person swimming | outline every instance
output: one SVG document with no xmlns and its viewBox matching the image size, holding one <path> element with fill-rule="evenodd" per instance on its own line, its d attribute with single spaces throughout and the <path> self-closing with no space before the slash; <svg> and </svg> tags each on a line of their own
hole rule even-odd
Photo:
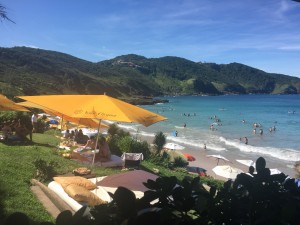
<svg viewBox="0 0 300 225">
<path fill-rule="evenodd" d="M 245 139 L 245 143 L 247 146 L 248 142 L 248 138 L 247 137 L 243 138 Z"/>
</svg>

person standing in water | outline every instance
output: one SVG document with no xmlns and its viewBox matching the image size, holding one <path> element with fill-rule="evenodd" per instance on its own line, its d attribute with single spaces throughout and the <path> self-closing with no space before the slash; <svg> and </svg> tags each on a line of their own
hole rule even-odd
<svg viewBox="0 0 300 225">
<path fill-rule="evenodd" d="M 248 142 L 248 138 L 247 137 L 243 138 L 245 139 L 245 143 L 247 146 Z"/>
</svg>

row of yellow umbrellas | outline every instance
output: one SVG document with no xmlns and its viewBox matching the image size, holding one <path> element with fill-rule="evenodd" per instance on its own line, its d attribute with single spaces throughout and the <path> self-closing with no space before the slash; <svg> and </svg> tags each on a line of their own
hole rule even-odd
<svg viewBox="0 0 300 225">
<path fill-rule="evenodd" d="M 46 113 L 52 115 L 58 116 L 58 117 L 62 118 L 61 124 L 67 123 L 65 122 L 67 121 L 76 124 L 91 128 L 97 128 L 99 125 L 99 121 L 98 121 L 94 119 L 86 118 L 77 118 L 71 117 L 59 112 L 52 110 L 49 109 L 49 108 L 41 106 L 32 102 L 26 101 L 22 102 L 16 104 L 18 105 L 31 108 L 37 108 L 42 110 Z M 107 126 L 103 124 L 102 126 L 101 124 L 101 128 L 107 128 Z"/>
<path fill-rule="evenodd" d="M 132 122 L 142 124 L 145 126 L 148 126 L 154 123 L 167 119 L 164 117 L 141 108 L 122 101 L 115 98 L 110 97 L 106 95 L 43 95 L 41 96 L 17 96 L 20 98 L 27 101 L 49 110 L 54 111 L 73 118 L 89 118 L 105 120 L 109 120 L 123 122 Z"/>
<path fill-rule="evenodd" d="M 138 107 L 117 99 L 110 97 L 106 95 L 46 95 L 42 96 L 20 96 L 18 97 L 26 101 L 31 102 L 37 105 L 73 118 L 82 118 L 99 119 L 99 123 L 98 132 L 101 124 L 101 120 L 107 120 L 123 122 L 132 122 L 142 124 L 145 126 L 148 126 L 157 122 L 168 119 L 167 118 L 151 112 L 142 108 Z M 92 165 L 94 164 L 95 154 L 97 146 L 95 148 L 93 160 Z M 97 142 L 98 140 L 98 134 L 97 136 Z"/>
<path fill-rule="evenodd" d="M 95 119 L 102 120 L 109 120 L 123 122 L 132 122 L 142 124 L 146 127 L 157 122 L 168 119 L 167 118 L 117 99 L 104 95 L 53 95 L 31 96 L 17 96 L 26 102 L 16 103 L 1 95 L 0 96 L 0 111 L 5 111 L 9 110 L 18 111 L 30 111 L 24 107 L 28 107 L 41 109 L 47 113 L 65 118 L 64 120 L 88 126 L 94 128 L 100 125 L 98 123 Z"/>
<path fill-rule="evenodd" d="M 144 109 L 105 95 L 42 95 L 40 96 L 17 96 L 20 98 L 28 102 L 18 104 L 20 105 L 14 104 L 10 107 L 15 106 L 21 107 L 25 106 L 30 107 L 39 108 L 43 110 L 65 118 L 69 120 L 78 119 L 99 119 L 98 132 L 101 124 L 101 120 L 107 120 L 123 122 L 137 123 L 142 124 L 146 127 L 157 122 L 168 119 L 164 117 Z M 94 164 L 95 155 L 94 153 L 93 164 Z"/>
</svg>

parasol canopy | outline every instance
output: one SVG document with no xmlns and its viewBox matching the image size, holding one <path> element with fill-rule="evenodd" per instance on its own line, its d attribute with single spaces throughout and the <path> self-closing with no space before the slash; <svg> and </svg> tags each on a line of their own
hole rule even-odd
<svg viewBox="0 0 300 225">
<path fill-rule="evenodd" d="M 1 95 L 0 96 L 0 111 L 20 111 L 29 112 L 29 110 L 22 106 L 18 105 L 14 102 L 6 97 L 7 96 Z"/>
<path fill-rule="evenodd" d="M 216 159 L 217 161 L 217 166 L 219 162 L 219 160 L 228 161 L 230 161 L 228 159 L 220 155 L 208 155 L 205 157 L 211 157 Z"/>
<path fill-rule="evenodd" d="M 142 124 L 146 127 L 157 122 L 162 121 L 168 119 L 164 117 L 144 109 L 106 95 L 46 95 L 42 96 L 17 96 L 20 98 L 47 108 L 64 114 L 71 117 L 80 118 L 96 118 L 104 120 L 109 120 L 123 122 L 132 122 Z"/>
<path fill-rule="evenodd" d="M 68 116 L 62 113 L 56 112 L 58 111 L 51 110 L 46 107 L 44 107 L 34 103 L 26 101 L 22 102 L 16 104 L 19 105 L 31 108 L 38 108 L 42 110 L 48 114 L 57 116 L 61 118 L 62 118 L 63 121 L 62 122 L 64 126 L 66 122 L 70 122 L 75 124 L 82 125 L 81 127 L 87 127 L 94 128 L 98 128 L 99 124 L 99 122 L 97 119 L 85 118 L 76 118 Z M 100 128 L 108 128 L 108 126 L 104 124 L 101 124 Z"/>
<path fill-rule="evenodd" d="M 234 179 L 236 178 L 238 174 L 242 173 L 244 172 L 240 169 L 232 167 L 228 165 L 223 165 L 221 166 L 217 166 L 212 169 L 215 174 L 229 179 Z"/>
<path fill-rule="evenodd" d="M 255 168 L 255 162 L 252 160 L 241 160 L 237 159 L 236 161 L 240 163 L 249 167 L 252 166 Z"/>
<path fill-rule="evenodd" d="M 256 167 L 256 163 L 252 160 L 235 160 L 238 162 L 245 165 L 251 167 L 249 166 L 253 166 L 254 168 Z M 270 169 L 270 173 L 271 175 L 283 173 L 281 171 L 276 168 L 272 168 L 274 169 Z"/>
<path fill-rule="evenodd" d="M 22 99 L 36 104 L 46 108 L 63 114 L 71 117 L 78 118 L 86 118 L 99 119 L 99 127 L 101 124 L 101 120 L 109 120 L 123 122 L 132 122 L 142 124 L 147 127 L 157 122 L 162 121 L 168 119 L 164 117 L 144 109 L 114 98 L 110 97 L 106 95 L 45 95 L 41 96 L 17 96 Z M 93 163 L 94 165 L 95 154 L 94 152 Z M 97 144 L 99 135 L 97 135 Z M 97 147 L 95 145 L 95 153 Z M 99 134 L 99 128 L 98 131 Z"/>
<path fill-rule="evenodd" d="M 183 153 L 185 154 L 181 154 L 188 160 L 186 161 L 190 161 L 191 162 L 196 160 L 196 158 L 190 154 L 187 153 Z"/>
</svg>

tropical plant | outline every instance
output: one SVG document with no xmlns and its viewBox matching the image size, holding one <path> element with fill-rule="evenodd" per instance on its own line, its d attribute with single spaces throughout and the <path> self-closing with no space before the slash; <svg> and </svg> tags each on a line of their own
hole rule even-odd
<svg viewBox="0 0 300 225">
<path fill-rule="evenodd" d="M 171 160 L 171 159 L 170 155 L 166 152 L 162 152 L 162 154 L 151 154 L 149 158 L 148 157 L 148 161 L 160 166 L 167 168 L 173 168 L 174 163 Z"/>
<path fill-rule="evenodd" d="M 153 143 L 155 146 L 157 154 L 159 154 L 163 148 L 163 147 L 166 143 L 166 137 L 164 133 L 160 131 L 161 132 L 157 132 L 154 138 Z"/>
<path fill-rule="evenodd" d="M 121 151 L 121 152 L 132 153 L 143 153 L 145 159 L 149 156 L 150 152 L 149 146 L 147 142 L 146 141 L 142 141 L 142 142 L 132 138 L 131 136 L 124 136 L 118 140 L 118 146 Z"/>
<path fill-rule="evenodd" d="M 186 160 L 182 157 L 175 157 L 174 160 L 173 166 L 176 167 L 185 167 L 189 164 L 187 160 Z"/>
<path fill-rule="evenodd" d="M 261 225 L 268 224 L 283 225 L 287 224 L 294 225 L 298 225 L 300 220 L 300 204 L 299 200 L 300 196 L 300 189 L 297 185 L 296 180 L 290 178 L 283 174 L 270 175 L 270 170 L 264 166 L 266 165 L 264 158 L 260 158 L 256 163 L 257 167 L 257 173 L 253 176 L 245 173 L 239 174 L 234 181 L 230 180 L 224 183 L 223 187 L 217 191 L 216 187 L 211 186 L 209 190 L 205 189 L 202 183 L 202 178 L 198 177 L 193 178 L 187 177 L 180 182 L 175 176 L 169 177 L 159 177 L 155 180 L 149 180 L 143 184 L 148 188 L 141 199 L 137 199 L 133 192 L 123 187 L 119 187 L 114 194 L 110 193 L 113 201 L 107 204 L 96 206 L 90 209 L 85 206 L 72 216 L 71 212 L 65 211 L 60 214 L 56 220 L 56 225 L 65 224 L 75 225 L 79 224 L 84 225 L 137 225 L 141 224 L 146 225 L 150 224 L 165 225 L 196 225 L 219 224 L 234 224 Z M 10 222 L 18 218 L 23 218 L 24 224 L 29 221 L 25 214 L 16 213 L 9 218 Z M 53 223 L 41 223 L 50 225 Z"/>
<path fill-rule="evenodd" d="M 8 18 L 6 10 L 6 6 L 5 8 L 4 6 L 0 4 L 0 21 L 5 20 L 7 20 L 13 23 L 15 23 L 15 22 Z"/>
</svg>

